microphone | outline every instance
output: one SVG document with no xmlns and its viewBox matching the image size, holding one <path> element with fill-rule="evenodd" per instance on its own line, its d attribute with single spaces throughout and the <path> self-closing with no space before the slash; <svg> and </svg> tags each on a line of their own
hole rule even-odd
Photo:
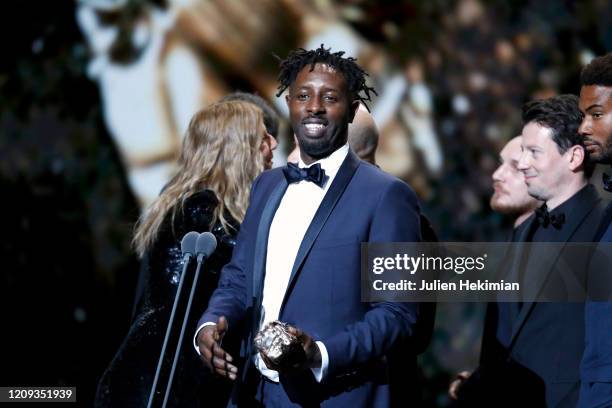
<svg viewBox="0 0 612 408">
<path fill-rule="evenodd" d="M 196 242 L 195 250 L 198 257 L 198 262 L 201 262 L 203 260 L 199 257 L 208 258 L 215 250 L 217 245 L 217 241 L 215 237 L 212 233 L 208 232 L 204 232 L 199 235 Z"/>
<path fill-rule="evenodd" d="M 207 259 L 215 250 L 217 245 L 217 241 L 214 235 L 209 232 L 203 232 L 197 239 L 195 247 L 195 251 L 197 259 L 197 265 L 187 304 L 176 350 L 166 389 L 164 400 L 162 406 L 164 408 L 166 407 L 171 391 L 173 379 L 181 350 L 184 336 L 188 322 L 194 296 L 198 283 L 200 272 L 205 259 Z"/>
<path fill-rule="evenodd" d="M 200 234 L 194 231 L 191 231 L 184 235 L 181 241 L 181 251 L 183 256 L 183 260 L 185 261 L 192 256 L 195 255 L 196 249 L 196 245 Z"/>
<path fill-rule="evenodd" d="M 189 266 L 194 255 L 196 255 L 197 244 L 200 234 L 194 231 L 192 231 L 185 234 L 181 241 L 181 250 L 183 257 L 183 267 L 174 301 L 167 328 L 166 333 L 160 354 L 148 402 L 147 407 L 151 408 L 154 400 L 159 379 L 163 364 L 164 357 L 169 340 L 176 312 L 181 291 Z"/>
</svg>

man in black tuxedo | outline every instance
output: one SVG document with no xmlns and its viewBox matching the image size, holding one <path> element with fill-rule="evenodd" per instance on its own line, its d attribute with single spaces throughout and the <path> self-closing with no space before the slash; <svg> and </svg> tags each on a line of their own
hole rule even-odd
<svg viewBox="0 0 612 408">
<path fill-rule="evenodd" d="M 584 347 L 584 306 L 580 303 L 542 303 L 527 301 L 519 303 L 500 303 L 488 309 L 479 370 L 464 388 L 464 395 L 459 394 L 461 406 L 520 406 L 575 407 L 578 399 L 580 361 Z M 517 167 L 524 175 L 529 195 L 545 203 L 519 227 L 513 237 L 514 242 L 589 242 L 593 240 L 601 218 L 601 201 L 595 189 L 588 181 L 592 171 L 578 132 L 582 117 L 578 107 L 578 100 L 575 96 L 563 95 L 556 97 L 527 103 L 523 108 L 522 153 Z M 561 246 L 543 253 L 533 248 L 531 253 L 521 252 L 526 258 L 523 267 L 515 268 L 516 272 L 526 274 L 522 279 L 523 292 L 534 294 L 557 279 L 562 255 Z M 531 263 L 544 261 L 537 276 L 529 274 Z"/>
<path fill-rule="evenodd" d="M 518 163 L 522 154 L 521 150 L 522 138 L 520 135 L 511 139 L 503 148 L 499 154 L 499 165 L 492 175 L 492 179 L 494 192 L 490 200 L 491 209 L 496 212 L 514 219 L 512 233 L 508 238 L 513 241 L 513 237 L 521 225 L 532 215 L 534 210 L 542 203 L 529 195 L 527 189 L 522 172 L 518 168 Z M 457 400 L 459 392 L 464 382 L 468 380 L 472 373 L 471 371 L 463 371 L 458 373 L 449 387 L 449 396 L 453 401 Z M 491 305 L 487 307 L 495 307 Z"/>
</svg>

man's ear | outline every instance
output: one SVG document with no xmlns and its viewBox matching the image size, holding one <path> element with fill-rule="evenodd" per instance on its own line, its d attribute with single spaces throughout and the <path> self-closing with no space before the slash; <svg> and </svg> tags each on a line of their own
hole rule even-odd
<svg viewBox="0 0 612 408">
<path fill-rule="evenodd" d="M 351 114 L 349 118 L 349 123 L 352 123 L 359 107 L 360 105 L 360 101 L 358 100 L 353 100 L 350 107 L 350 112 Z"/>
<path fill-rule="evenodd" d="M 569 169 L 574 172 L 581 168 L 585 161 L 586 155 L 584 147 L 579 145 L 571 146 L 568 152 L 569 156 Z"/>
<path fill-rule="evenodd" d="M 288 90 L 285 96 L 285 100 L 288 108 L 289 108 L 290 100 L 290 90 Z"/>
</svg>

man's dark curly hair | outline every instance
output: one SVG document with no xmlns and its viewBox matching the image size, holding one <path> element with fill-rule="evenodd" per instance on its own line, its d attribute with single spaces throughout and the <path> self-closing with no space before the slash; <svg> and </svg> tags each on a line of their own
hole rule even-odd
<svg viewBox="0 0 612 408">
<path fill-rule="evenodd" d="M 523 125 L 533 122 L 552 130 L 552 138 L 556 145 L 560 154 L 564 154 L 569 148 L 576 145 L 583 146 L 583 139 L 578 132 L 583 116 L 579 108 L 579 99 L 576 95 L 565 94 L 541 100 L 537 100 L 526 103 L 523 107 L 522 112 Z M 585 176 L 590 177 L 594 169 L 594 165 L 585 159 L 584 166 Z"/>
<path fill-rule="evenodd" d="M 595 58 L 582 70 L 580 79 L 582 86 L 597 85 L 607 87 L 612 87 L 612 52 L 605 55 Z"/>
<path fill-rule="evenodd" d="M 366 80 L 367 72 L 356 63 L 356 59 L 351 57 L 342 57 L 346 53 L 342 51 L 332 53 L 330 48 L 326 49 L 322 43 L 319 48 L 315 50 L 307 50 L 300 48 L 289 53 L 286 59 L 280 61 L 280 72 L 278 78 L 280 84 L 276 96 L 280 96 L 295 80 L 298 74 L 305 66 L 310 65 L 310 71 L 313 71 L 316 63 L 322 63 L 332 67 L 343 74 L 345 78 L 350 97 L 354 100 L 359 100 L 368 108 L 366 101 L 371 101 L 371 94 L 377 94 L 373 87 L 366 86 Z"/>
</svg>

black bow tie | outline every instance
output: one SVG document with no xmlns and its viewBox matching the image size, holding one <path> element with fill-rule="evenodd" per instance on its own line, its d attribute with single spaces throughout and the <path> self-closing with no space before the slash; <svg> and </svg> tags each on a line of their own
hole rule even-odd
<svg viewBox="0 0 612 408">
<path fill-rule="evenodd" d="M 546 204 L 544 204 L 535 210 L 536 220 L 543 228 L 547 228 L 550 225 L 557 229 L 561 228 L 565 221 L 565 214 L 561 213 L 551 215 L 548 210 Z"/>
<path fill-rule="evenodd" d="M 289 184 L 298 182 L 303 180 L 310 181 L 314 183 L 322 188 L 326 180 L 325 171 L 321 167 L 319 162 L 309 167 L 305 168 L 301 168 L 297 165 L 293 163 L 288 163 L 284 169 L 283 167 L 283 172 Z"/>
<path fill-rule="evenodd" d="M 612 192 L 612 177 L 605 173 L 602 174 L 603 187 L 606 191 L 611 192 Z"/>
</svg>

